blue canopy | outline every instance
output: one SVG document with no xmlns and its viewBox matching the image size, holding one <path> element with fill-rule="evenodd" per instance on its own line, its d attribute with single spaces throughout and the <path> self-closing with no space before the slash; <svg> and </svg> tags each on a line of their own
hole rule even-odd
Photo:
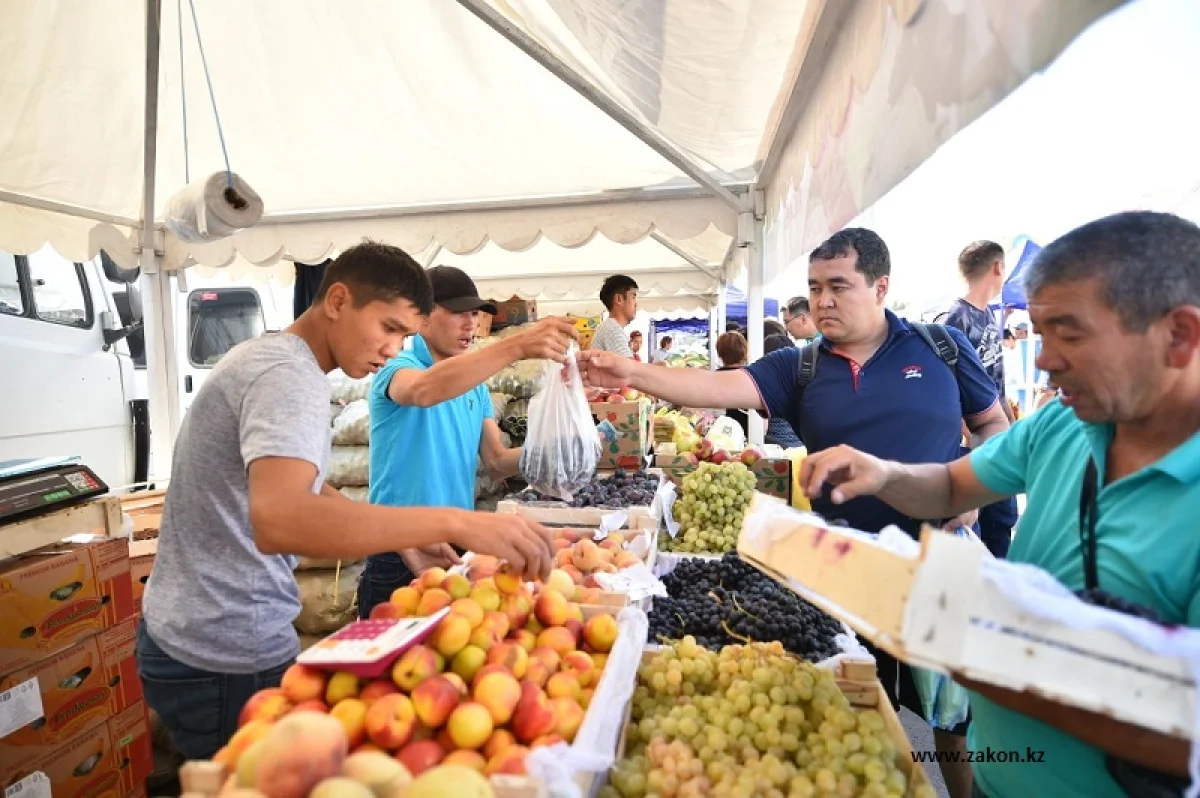
<svg viewBox="0 0 1200 798">
<path fill-rule="evenodd" d="M 748 306 L 747 297 L 734 286 L 729 286 L 726 291 L 726 321 L 736 321 L 744 327 L 747 325 L 748 315 Z M 777 316 L 779 311 L 779 302 L 773 299 L 764 298 L 764 318 L 773 318 Z"/>
<path fill-rule="evenodd" d="M 1009 309 L 1027 309 L 1027 302 L 1024 287 L 1024 276 L 1026 271 L 1038 254 L 1042 251 L 1042 247 L 1038 245 L 1026 236 L 1020 236 L 1017 241 L 1015 248 L 1019 254 L 1016 264 L 1003 285 L 1000 304 L 993 306 Z"/>
</svg>

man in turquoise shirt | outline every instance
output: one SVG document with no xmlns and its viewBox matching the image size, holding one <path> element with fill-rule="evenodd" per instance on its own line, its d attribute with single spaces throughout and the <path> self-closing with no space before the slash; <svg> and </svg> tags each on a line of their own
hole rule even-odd
<svg viewBox="0 0 1200 798">
<path fill-rule="evenodd" d="M 1028 501 L 1008 559 L 1036 565 L 1076 592 L 1090 586 L 1153 610 L 1167 624 L 1200 627 L 1200 536 L 1195 535 L 1195 508 L 1200 507 L 1200 227 L 1170 214 L 1131 212 L 1103 218 L 1068 233 L 1041 252 L 1025 280 L 1031 317 L 1043 340 L 1038 364 L 1061 395 L 1039 412 L 1021 420 L 966 457 L 947 465 L 906 465 L 882 461 L 843 447 L 808 456 L 801 479 L 812 496 L 827 482 L 835 485 L 835 502 L 871 493 L 914 517 L 947 517 L 1024 492 Z M 970 750 L 1044 750 L 1043 763 L 980 763 L 975 765 L 975 793 L 989 798 L 1115 797 L 1126 794 L 1107 768 L 1104 750 L 973 693 Z M 1095 465 L 1095 580 L 1086 580 L 1079 506 L 1089 464 Z M 1092 740 L 1119 758 L 1123 740 Z"/>
<path fill-rule="evenodd" d="M 474 338 L 480 312 L 495 314 L 496 306 L 480 298 L 471 278 L 456 267 L 440 266 L 429 270 L 435 305 L 409 350 L 403 351 L 376 374 L 369 397 L 370 417 L 370 503 L 393 506 L 451 507 L 474 510 L 476 471 L 480 458 L 495 477 L 517 474 L 520 450 L 504 448 L 485 381 L 500 370 L 524 358 L 564 360 L 570 340 L 578 335 L 571 321 L 550 317 L 493 345 L 472 353 L 468 352 Z M 392 592 L 429 567 L 454 562 L 452 549 L 438 551 L 418 550 L 369 557 L 359 584 L 358 601 L 360 617 L 367 617 L 374 606 L 388 600 Z"/>
</svg>

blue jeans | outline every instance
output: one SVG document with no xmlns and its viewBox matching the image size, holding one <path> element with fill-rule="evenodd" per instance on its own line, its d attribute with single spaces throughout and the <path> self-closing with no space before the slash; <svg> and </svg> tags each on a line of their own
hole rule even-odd
<svg viewBox="0 0 1200 798">
<path fill-rule="evenodd" d="M 223 674 L 196 669 L 177 661 L 164 652 L 149 635 L 144 620 L 139 622 L 136 647 L 139 674 L 141 678 L 146 702 L 160 717 L 176 748 L 189 760 L 211 759 L 228 741 L 238 727 L 238 716 L 249 698 L 259 690 L 279 686 L 284 671 L 291 665 L 291 660 L 267 671 L 248 674 Z"/>
<path fill-rule="evenodd" d="M 1005 559 L 1012 541 L 1012 531 L 1019 517 L 1017 501 L 1015 496 L 980 508 L 978 523 L 980 538 L 988 550 L 998 559 Z"/>
<path fill-rule="evenodd" d="M 414 575 L 399 554 L 392 553 L 369 556 L 360 577 L 357 595 L 357 604 L 360 619 L 366 619 L 375 606 L 389 601 L 392 593 L 399 588 L 407 585 L 413 580 Z"/>
</svg>

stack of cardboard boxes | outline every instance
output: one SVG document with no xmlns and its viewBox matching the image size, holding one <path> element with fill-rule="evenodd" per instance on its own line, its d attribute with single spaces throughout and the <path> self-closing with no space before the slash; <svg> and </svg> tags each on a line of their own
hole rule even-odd
<svg viewBox="0 0 1200 798">
<path fill-rule="evenodd" d="M 101 795 L 144 796 L 145 780 L 153 768 L 147 714 L 135 658 L 136 620 L 128 541 L 121 538 L 104 538 L 88 543 L 59 543 L 0 562 L 0 786 L 45 786 L 47 781 L 54 798 Z"/>
</svg>

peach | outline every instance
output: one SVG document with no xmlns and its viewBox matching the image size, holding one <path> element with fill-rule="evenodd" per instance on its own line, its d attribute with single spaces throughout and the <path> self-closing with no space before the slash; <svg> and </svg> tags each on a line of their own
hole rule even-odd
<svg viewBox="0 0 1200 798">
<path fill-rule="evenodd" d="M 478 670 L 472 680 L 472 691 L 484 677 L 491 673 L 503 673 L 510 676 L 512 675 L 503 665 L 495 664 L 487 664 Z"/>
<path fill-rule="evenodd" d="M 560 735 L 552 733 L 543 735 L 535 740 L 530 744 L 530 748 L 535 749 L 540 747 L 544 747 L 567 742 Z"/>
<path fill-rule="evenodd" d="M 488 651 L 488 664 L 500 664 L 509 670 L 516 679 L 523 677 L 528 664 L 529 653 L 518 644 L 510 642 L 502 642 Z"/>
<path fill-rule="evenodd" d="M 322 699 L 325 693 L 326 683 L 326 676 L 324 672 L 304 665 L 295 664 L 288 668 L 284 673 L 281 680 L 280 688 L 287 699 L 294 704 L 314 699 Z"/>
<path fill-rule="evenodd" d="M 369 708 L 365 702 L 357 698 L 346 698 L 341 701 L 330 710 L 329 714 L 341 723 L 345 731 L 349 747 L 355 748 L 366 740 L 366 718 Z"/>
<path fill-rule="evenodd" d="M 576 649 L 577 643 L 573 634 L 565 627 L 552 627 L 543 631 L 537 636 L 535 648 L 547 648 L 561 655 Z"/>
<path fill-rule="evenodd" d="M 397 606 L 402 612 L 404 616 L 415 616 L 421 597 L 421 591 L 415 587 L 411 586 L 405 586 L 396 589 L 390 596 L 390 603 Z"/>
<path fill-rule="evenodd" d="M 459 615 L 467 619 L 472 630 L 476 628 L 483 622 L 485 611 L 477 601 L 469 598 L 462 598 L 454 601 L 450 606 L 451 613 Z"/>
<path fill-rule="evenodd" d="M 616 641 L 618 626 L 614 616 L 604 613 L 594 615 L 584 624 L 583 637 L 588 646 L 598 652 L 609 652 Z"/>
<path fill-rule="evenodd" d="M 532 658 L 538 659 L 544 662 L 552 673 L 557 671 L 561 660 L 561 655 L 552 648 L 544 647 L 535 647 L 530 653 Z"/>
<path fill-rule="evenodd" d="M 572 564 L 568 563 L 560 569 L 569 576 L 575 585 L 580 585 L 584 583 L 585 574 L 578 569 Z"/>
<path fill-rule="evenodd" d="M 498 590 L 493 586 L 482 583 L 478 583 L 472 589 L 469 598 L 477 603 L 485 612 L 498 610 L 501 604 L 501 596 Z"/>
<path fill-rule="evenodd" d="M 495 582 L 493 576 L 489 574 L 489 576 L 475 580 L 473 580 L 476 587 L 485 587 L 496 590 Z"/>
<path fill-rule="evenodd" d="M 577 648 L 582 640 L 583 623 L 581 619 L 574 617 L 570 617 L 563 625 L 571 634 L 575 642 Z"/>
<path fill-rule="evenodd" d="M 470 768 L 482 774 L 487 763 L 487 761 L 483 755 L 476 751 L 472 750 L 456 750 L 445 757 L 441 763 L 443 766 L 450 765 L 458 765 Z"/>
<path fill-rule="evenodd" d="M 447 576 L 440 585 L 441 589 L 447 592 L 454 600 L 466 598 L 471 592 L 472 586 L 467 577 L 462 574 L 456 573 Z"/>
<path fill-rule="evenodd" d="M 509 722 L 522 695 L 522 687 L 514 676 L 502 671 L 484 675 L 474 687 L 472 694 L 474 701 L 488 710 L 495 725 L 501 726 Z"/>
<path fill-rule="evenodd" d="M 542 688 L 548 679 L 555 672 L 542 660 L 531 657 L 522 680 L 530 682 Z"/>
<path fill-rule="evenodd" d="M 518 628 L 524 625 L 530 616 L 531 604 L 524 596 L 516 595 L 511 595 L 504 598 L 501 609 L 508 618 L 510 629 Z"/>
<path fill-rule="evenodd" d="M 606 666 L 609 654 L 602 652 L 593 652 L 591 655 L 595 667 L 598 672 L 602 672 Z"/>
<path fill-rule="evenodd" d="M 493 627 L 483 625 L 473 630 L 468 641 L 468 647 L 474 647 L 486 651 L 502 641 L 503 637 L 497 633 Z"/>
<path fill-rule="evenodd" d="M 448 575 L 446 570 L 440 567 L 433 567 L 424 571 L 415 582 L 419 583 L 419 587 L 424 590 L 434 589 L 439 587 Z"/>
<path fill-rule="evenodd" d="M 307 712 L 282 718 L 256 746 L 260 746 L 254 765 L 254 785 L 261 793 L 280 798 L 304 798 L 322 780 L 338 775 L 347 754 L 347 742 L 342 724 L 330 715 Z"/>
<path fill-rule="evenodd" d="M 231 770 L 236 769 L 238 761 L 244 752 L 249 749 L 251 745 L 264 738 L 270 731 L 273 725 L 273 721 L 263 720 L 251 720 L 236 731 L 227 744 L 221 751 L 219 757 L 214 757 L 214 760 L 219 761 Z"/>
<path fill-rule="evenodd" d="M 280 688 L 268 688 L 257 692 L 247 701 L 239 715 L 239 726 L 247 725 L 250 721 L 259 719 L 273 722 L 287 714 L 292 709 L 292 702 L 289 701 Z"/>
<path fill-rule="evenodd" d="M 401 690 L 410 693 L 420 683 L 431 676 L 440 672 L 443 668 L 441 656 L 435 650 L 423 645 L 419 645 L 411 648 L 398 659 L 392 670 L 392 678 L 397 687 Z"/>
<path fill-rule="evenodd" d="M 517 594 L 521 588 L 522 582 L 520 575 L 511 570 L 508 564 L 504 564 L 497 571 L 493 578 L 497 588 L 501 593 L 511 595 Z"/>
<path fill-rule="evenodd" d="M 368 787 L 352 779 L 342 776 L 337 776 L 320 781 L 308 794 L 308 798 L 375 798 L 375 793 Z M 249 798 L 247 796 L 242 796 L 240 798 Z M 231 798 L 239 798 L 238 795 Z"/>
<path fill-rule="evenodd" d="M 385 695 L 398 693 L 398 689 L 392 681 L 381 679 L 370 682 L 363 687 L 358 697 L 362 700 L 369 706 L 381 697 Z"/>
<path fill-rule="evenodd" d="M 592 573 L 617 573 L 618 569 L 616 565 L 612 562 L 601 562 Z"/>
<path fill-rule="evenodd" d="M 524 625 L 524 628 L 534 634 L 535 636 L 540 634 L 546 627 L 538 621 L 534 615 L 530 615 L 530 616 Z"/>
<path fill-rule="evenodd" d="M 289 714 L 294 714 L 300 712 L 314 712 L 329 713 L 329 707 L 322 701 L 318 699 L 312 699 L 298 703 L 294 706 Z"/>
<path fill-rule="evenodd" d="M 561 671 L 552 675 L 546 683 L 546 694 L 551 698 L 567 697 L 574 698 L 578 696 L 582 689 L 578 676 L 573 673 L 565 671 Z"/>
<path fill-rule="evenodd" d="M 561 569 L 556 568 L 552 570 L 544 588 L 561 593 L 565 598 L 570 598 L 574 591 L 575 585 L 571 576 Z"/>
<path fill-rule="evenodd" d="M 444 608 L 449 606 L 453 600 L 449 593 L 439 588 L 432 588 L 423 593 L 417 607 L 416 616 L 423 617 L 431 615 Z"/>
<path fill-rule="evenodd" d="M 445 755 L 443 748 L 435 740 L 421 740 L 412 742 L 400 749 L 396 755 L 396 759 L 407 768 L 410 773 L 415 777 L 440 763 Z"/>
<path fill-rule="evenodd" d="M 538 597 L 534 607 L 534 614 L 539 621 L 547 627 L 562 625 L 568 618 L 568 601 L 562 593 L 552 590 L 545 590 Z"/>
<path fill-rule="evenodd" d="M 575 543 L 584 537 L 589 537 L 593 534 L 590 530 L 570 529 L 559 529 L 558 536 L 572 544 Z"/>
<path fill-rule="evenodd" d="M 393 795 L 412 780 L 411 775 L 399 761 L 381 751 L 365 751 L 361 747 L 346 758 L 342 768 L 342 775 L 355 781 L 371 790 L 376 796 Z"/>
<path fill-rule="evenodd" d="M 447 730 L 455 746 L 461 749 L 477 749 L 487 741 L 494 729 L 493 718 L 489 710 L 479 703 L 467 701 L 461 704 L 454 711 L 447 722 Z"/>
<path fill-rule="evenodd" d="M 555 727 L 556 721 L 553 707 L 546 695 L 541 689 L 529 683 L 523 683 L 521 697 L 517 704 L 510 726 L 517 739 L 526 744 L 543 735 L 551 732 Z"/>
<path fill-rule="evenodd" d="M 467 682 L 472 681 L 477 671 L 487 662 L 487 649 L 470 643 L 456 654 L 451 663 L 451 671 Z"/>
<path fill-rule="evenodd" d="M 598 588 L 593 587 L 587 588 L 581 586 L 575 600 L 580 604 L 598 604 L 601 599 L 601 595 L 602 591 Z"/>
<path fill-rule="evenodd" d="M 572 563 L 579 571 L 584 573 L 593 571 L 603 560 L 602 550 L 591 540 L 581 540 L 572 547 Z"/>
<path fill-rule="evenodd" d="M 404 798 L 466 798 L 470 796 L 478 798 L 495 796 L 496 792 L 486 777 L 472 768 L 459 765 L 443 765 L 418 776 L 403 794 Z"/>
<path fill-rule="evenodd" d="M 616 553 L 616 552 L 608 548 L 598 547 L 597 554 L 601 562 L 592 570 L 599 570 L 606 564 L 611 565 Z"/>
<path fill-rule="evenodd" d="M 486 611 L 481 627 L 493 629 L 502 640 L 507 635 L 511 627 L 511 625 L 508 615 L 502 611 Z"/>
<path fill-rule="evenodd" d="M 568 620 L 573 620 L 582 625 L 584 622 L 584 617 L 582 611 L 582 607 L 577 603 L 568 602 L 566 605 L 567 610 Z"/>
<path fill-rule="evenodd" d="M 484 744 L 481 750 L 485 758 L 489 760 L 505 749 L 516 744 L 516 740 L 512 733 L 506 729 L 496 729 Z"/>
<path fill-rule="evenodd" d="M 613 564 L 617 569 L 622 570 L 636 565 L 642 562 L 641 558 L 631 552 L 625 551 L 621 551 L 614 557 Z"/>
<path fill-rule="evenodd" d="M 615 551 L 619 551 L 624 547 L 626 540 L 625 534 L 619 532 L 609 532 L 605 538 L 600 544 L 601 548 L 611 549 Z"/>
<path fill-rule="evenodd" d="M 448 680 L 442 674 L 422 681 L 411 693 L 412 704 L 417 717 L 423 724 L 432 728 L 440 727 L 458 704 L 461 696 L 456 685 Z"/>
<path fill-rule="evenodd" d="M 369 706 L 365 719 L 365 727 L 368 738 L 373 743 L 386 750 L 394 750 L 411 740 L 416 723 L 416 718 L 413 704 L 408 696 L 398 693 L 383 696 Z"/>
<path fill-rule="evenodd" d="M 365 752 L 382 753 L 387 755 L 387 752 L 383 749 L 370 742 L 366 742 L 361 744 L 352 750 L 352 754 L 355 753 Z M 390 755 L 388 758 L 391 759 Z"/>
<path fill-rule="evenodd" d="M 378 604 L 371 610 L 368 617 L 372 620 L 381 620 L 398 619 L 406 616 L 404 611 L 398 606 L 389 601 Z"/>
<path fill-rule="evenodd" d="M 355 674 L 343 671 L 337 671 L 330 677 L 325 690 L 325 701 L 330 707 L 347 698 L 353 698 L 359 696 L 359 678 Z"/>
<path fill-rule="evenodd" d="M 458 748 L 450 737 L 448 729 L 444 727 L 439 729 L 434 739 L 441 747 L 447 755 Z"/>
<path fill-rule="evenodd" d="M 584 719 L 585 711 L 575 699 L 567 697 L 557 697 L 550 700 L 555 715 L 556 721 L 554 732 L 568 742 L 572 742 Z"/>
<path fill-rule="evenodd" d="M 589 654 L 576 650 L 563 655 L 561 665 L 562 672 L 574 674 L 582 687 L 592 686 L 597 676 L 594 662 Z"/>
<path fill-rule="evenodd" d="M 498 753 L 490 758 L 484 772 L 489 776 L 501 774 L 508 775 L 526 775 L 525 758 L 530 750 L 524 746 L 520 745 L 509 745 Z"/>
<path fill-rule="evenodd" d="M 517 629 L 510 633 L 507 640 L 516 643 L 528 651 L 532 651 L 536 643 L 536 635 L 525 629 Z"/>
<path fill-rule="evenodd" d="M 442 673 L 442 677 L 452 683 L 460 693 L 460 696 L 466 696 L 470 692 L 464 679 L 456 673 L 450 672 Z"/>
<path fill-rule="evenodd" d="M 476 581 L 486 578 L 492 577 L 498 570 L 500 563 L 499 559 L 495 556 L 476 553 L 471 560 L 470 573 L 471 578 Z"/>
<path fill-rule="evenodd" d="M 553 564 L 556 569 L 562 569 L 568 566 L 573 566 L 573 552 L 568 548 L 560 548 L 555 553 L 553 560 Z"/>
<path fill-rule="evenodd" d="M 429 645 L 445 658 L 451 658 L 468 645 L 472 632 L 472 628 L 469 620 L 463 616 L 455 613 L 449 613 L 439 622 L 429 640 Z"/>
<path fill-rule="evenodd" d="M 580 706 L 585 710 L 589 707 L 595 692 L 595 687 L 590 688 L 586 688 L 582 690 L 578 699 Z"/>
</svg>

